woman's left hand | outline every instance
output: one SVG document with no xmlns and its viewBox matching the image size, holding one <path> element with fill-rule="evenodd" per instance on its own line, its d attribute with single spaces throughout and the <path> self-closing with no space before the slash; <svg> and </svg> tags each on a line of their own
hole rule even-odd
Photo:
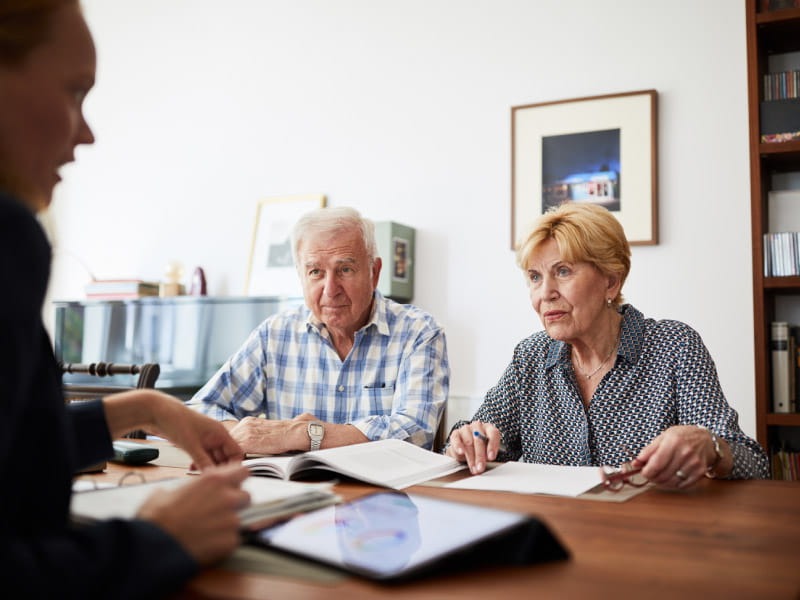
<svg viewBox="0 0 800 600">
<path fill-rule="evenodd" d="M 633 462 L 634 466 L 642 467 L 641 474 L 650 481 L 663 486 L 677 488 L 686 488 L 701 480 L 705 475 L 708 466 L 713 459 L 713 443 L 708 431 L 693 425 L 676 425 L 665 430 L 640 452 Z"/>
</svg>

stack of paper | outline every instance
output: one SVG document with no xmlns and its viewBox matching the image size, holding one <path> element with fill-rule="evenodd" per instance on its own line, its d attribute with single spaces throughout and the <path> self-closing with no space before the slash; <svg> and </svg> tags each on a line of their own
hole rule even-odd
<svg viewBox="0 0 800 600">
<path fill-rule="evenodd" d="M 332 492 L 330 485 L 293 482 L 257 477 L 248 477 L 241 486 L 251 495 L 251 504 L 239 513 L 243 527 L 268 519 L 306 511 L 336 503 L 340 498 Z M 133 485 L 125 485 L 73 493 L 71 504 L 71 513 L 74 520 L 86 522 L 115 518 L 134 518 L 143 502 L 157 489 L 173 489 L 193 480 L 185 477 Z"/>
</svg>

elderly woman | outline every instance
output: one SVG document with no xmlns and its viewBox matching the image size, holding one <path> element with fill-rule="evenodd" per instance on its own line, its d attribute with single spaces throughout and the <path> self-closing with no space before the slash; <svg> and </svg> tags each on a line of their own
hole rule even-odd
<svg viewBox="0 0 800 600">
<path fill-rule="evenodd" d="M 517 260 L 527 278 L 531 302 L 545 329 L 520 342 L 502 378 L 489 392 L 471 422 L 457 422 L 450 434 L 446 454 L 466 462 L 474 475 L 483 471 L 487 460 L 507 460 L 564 465 L 618 465 L 631 461 L 648 480 L 668 487 L 685 488 L 706 477 L 753 478 L 768 476 L 768 463 L 763 449 L 739 429 L 737 413 L 729 406 L 721 390 L 714 364 L 698 333 L 680 321 L 648 319 L 630 304 L 624 304 L 621 291 L 630 267 L 630 250 L 621 225 L 605 208 L 586 204 L 565 204 L 541 217 L 518 249 Z"/>
<path fill-rule="evenodd" d="M 240 485 L 249 472 L 238 463 L 243 453 L 221 424 L 191 410 L 178 400 L 155 390 L 135 390 L 65 407 L 61 389 L 61 377 L 40 317 L 50 268 L 50 247 L 34 215 L 49 206 L 60 167 L 73 159 L 75 146 L 92 143 L 93 136 L 82 114 L 82 101 L 94 83 L 96 51 L 76 0 L 3 0 L 0 4 L 0 278 L 5 288 L 0 297 L 0 478 L 5 489 L 0 496 L 0 577 L 4 591 L 12 596 L 30 598 L 153 598 L 177 591 L 203 565 L 212 564 L 228 554 L 240 543 L 238 511 L 250 498 Z M 113 452 L 111 440 L 135 428 L 156 432 L 184 447 L 205 474 L 176 490 L 153 493 L 134 520 L 113 520 L 76 528 L 68 522 L 72 477 L 76 469 L 110 457 Z"/>
</svg>

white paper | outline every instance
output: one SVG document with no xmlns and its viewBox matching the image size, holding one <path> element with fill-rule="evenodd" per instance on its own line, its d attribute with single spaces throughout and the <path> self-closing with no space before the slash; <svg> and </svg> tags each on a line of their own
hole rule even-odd
<svg viewBox="0 0 800 600">
<path fill-rule="evenodd" d="M 242 462 L 257 474 L 257 467 L 273 464 L 280 471 L 291 476 L 305 469 L 317 468 L 348 476 L 375 485 L 401 489 L 461 470 L 465 465 L 447 456 L 429 451 L 405 441 L 394 439 L 380 440 L 308 452 L 290 457 L 280 456 L 249 459 Z"/>
<path fill-rule="evenodd" d="M 448 484 L 444 487 L 482 490 L 507 491 L 530 494 L 545 494 L 575 497 L 591 489 L 603 481 L 599 467 L 581 467 L 512 462 L 508 462 L 483 473 Z"/>
<path fill-rule="evenodd" d="M 142 504 L 158 489 L 169 490 L 193 481 L 188 477 L 156 481 L 139 484 L 118 486 L 74 493 L 71 500 L 71 512 L 73 516 L 86 519 L 99 520 L 114 518 L 134 518 Z M 254 516 L 259 516 L 280 513 L 284 505 L 293 506 L 306 500 L 316 501 L 328 499 L 332 502 L 336 497 L 328 484 L 290 482 L 269 478 L 251 476 L 245 479 L 241 487 L 251 495 L 251 504 L 239 513 L 244 523 Z"/>
</svg>

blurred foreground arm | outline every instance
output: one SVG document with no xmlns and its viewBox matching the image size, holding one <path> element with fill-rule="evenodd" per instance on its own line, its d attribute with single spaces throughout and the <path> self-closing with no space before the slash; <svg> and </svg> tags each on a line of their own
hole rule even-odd
<svg viewBox="0 0 800 600">
<path fill-rule="evenodd" d="M 158 391 L 157 390 L 133 390 L 107 396 L 103 401 L 108 428 L 112 439 L 119 437 L 132 430 L 139 429 L 164 437 L 188 452 L 196 465 L 201 470 L 215 464 L 222 464 L 243 459 L 243 452 L 222 424 L 187 407 L 178 399 Z"/>
</svg>

